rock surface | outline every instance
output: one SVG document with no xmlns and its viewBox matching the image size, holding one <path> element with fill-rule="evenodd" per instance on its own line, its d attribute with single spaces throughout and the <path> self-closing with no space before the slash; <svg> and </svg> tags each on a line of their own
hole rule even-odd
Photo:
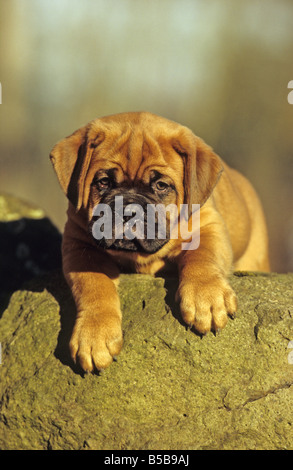
<svg viewBox="0 0 293 470">
<path fill-rule="evenodd" d="M 43 275 L 50 267 L 43 261 L 41 272 L 28 282 L 28 272 L 22 271 L 22 277 L 27 283 L 20 288 L 20 278 L 0 321 L 0 341 L 2 348 L 0 371 L 0 449 L 91 449 L 120 450 L 273 449 L 293 449 L 293 362 L 291 345 L 293 338 L 293 274 L 271 274 L 237 273 L 231 277 L 231 283 L 237 292 L 239 305 L 237 315 L 217 337 L 211 333 L 202 338 L 186 328 L 181 321 L 174 299 L 177 281 L 141 275 L 122 275 L 119 289 L 123 312 L 124 347 L 116 362 L 101 375 L 93 374 L 85 375 L 72 364 L 68 352 L 68 342 L 73 326 L 75 310 L 71 296 L 58 266 L 59 258 L 51 254 L 47 257 L 58 268 Z M 57 233 L 50 229 L 46 237 L 47 246 L 58 249 Z M 32 249 L 43 236 L 42 229 L 33 244 L 29 245 Z M 0 248 L 0 256 L 8 255 Z M 20 236 L 16 243 L 23 243 Z"/>
<path fill-rule="evenodd" d="M 166 291 L 163 279 L 140 275 L 126 275 L 121 278 L 120 292 L 123 309 L 124 348 L 117 361 L 101 375 L 92 374 L 84 376 L 70 362 L 67 345 L 73 323 L 74 306 L 61 274 L 56 273 L 34 281 L 24 289 L 14 293 L 0 323 L 0 335 L 2 346 L 2 364 L 0 368 L 0 449 L 181 449 L 293 449 L 293 367 L 288 346 L 293 337 L 293 275 L 251 275 L 243 273 L 232 277 L 231 281 L 239 296 L 239 310 L 236 318 L 217 336 L 210 334 L 201 338 L 181 324 L 175 306 L 170 309 L 165 302 Z M 176 289 L 176 281 L 171 280 L 166 283 L 169 290 L 166 301 Z"/>
</svg>

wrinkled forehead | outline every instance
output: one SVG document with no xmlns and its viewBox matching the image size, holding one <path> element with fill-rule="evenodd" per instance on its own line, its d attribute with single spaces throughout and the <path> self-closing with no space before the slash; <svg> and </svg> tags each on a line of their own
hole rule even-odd
<svg viewBox="0 0 293 470">
<path fill-rule="evenodd" d="M 168 173 L 171 177 L 174 172 L 174 178 L 183 176 L 183 163 L 174 149 L 174 143 L 181 131 L 182 126 L 162 118 L 146 113 L 125 113 L 120 115 L 111 116 L 93 121 L 88 132 L 89 139 L 97 143 L 93 153 L 91 167 L 94 167 L 96 171 L 100 169 L 109 169 L 115 167 L 121 170 L 126 178 L 132 181 L 143 179 L 146 173 L 154 169 L 163 173 Z"/>
</svg>

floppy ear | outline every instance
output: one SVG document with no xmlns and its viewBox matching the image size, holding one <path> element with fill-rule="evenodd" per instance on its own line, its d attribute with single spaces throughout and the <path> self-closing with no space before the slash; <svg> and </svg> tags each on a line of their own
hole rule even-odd
<svg viewBox="0 0 293 470">
<path fill-rule="evenodd" d="M 213 152 L 212 148 L 205 143 L 202 139 L 193 135 L 191 139 L 187 139 L 187 142 L 180 142 L 180 151 L 178 148 L 178 141 L 176 150 L 183 157 L 184 163 L 184 199 L 188 206 L 188 213 L 190 218 L 192 211 L 192 204 L 198 204 L 202 207 L 211 194 L 219 179 L 223 170 L 223 166 L 220 157 Z"/>
<path fill-rule="evenodd" d="M 56 144 L 51 151 L 50 158 L 62 189 L 70 201 L 76 208 L 77 212 L 81 208 L 83 200 L 85 180 L 90 163 L 93 150 L 98 144 L 98 137 L 97 134 L 93 140 L 88 137 L 89 125 L 88 125 L 74 132 L 73 134 L 67 137 Z"/>
</svg>

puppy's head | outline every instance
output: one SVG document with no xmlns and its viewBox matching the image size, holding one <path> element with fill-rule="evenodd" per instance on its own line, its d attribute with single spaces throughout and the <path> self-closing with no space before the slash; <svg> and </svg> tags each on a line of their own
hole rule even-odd
<svg viewBox="0 0 293 470">
<path fill-rule="evenodd" d="M 192 204 L 203 205 L 210 195 L 219 178 L 222 168 L 221 160 L 207 145 L 187 128 L 171 121 L 152 114 L 144 113 L 125 113 L 97 119 L 56 144 L 51 153 L 50 157 L 62 188 L 76 211 L 86 212 L 88 227 L 98 245 L 102 248 L 150 253 L 158 252 L 170 239 L 169 212 L 162 212 L 167 218 L 166 230 L 160 231 L 160 210 L 166 207 L 177 208 L 177 216 L 183 203 L 187 204 L 191 215 Z"/>
</svg>

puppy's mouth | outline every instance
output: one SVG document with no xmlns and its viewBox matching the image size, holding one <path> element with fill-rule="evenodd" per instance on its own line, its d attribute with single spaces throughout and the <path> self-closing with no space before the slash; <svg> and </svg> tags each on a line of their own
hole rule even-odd
<svg viewBox="0 0 293 470">
<path fill-rule="evenodd" d="M 93 216 L 89 225 L 89 229 L 94 240 L 98 247 L 107 250 L 112 250 L 134 252 L 139 252 L 149 254 L 157 253 L 169 240 L 169 225 L 164 214 L 158 210 L 152 199 L 143 195 L 130 192 L 125 194 L 116 194 L 111 197 L 105 198 L 94 208 Z"/>
<path fill-rule="evenodd" d="M 161 249 L 167 242 L 169 240 L 151 240 L 151 241 L 139 239 L 129 240 L 126 238 L 115 240 L 112 241 L 107 239 L 102 239 L 96 242 L 98 246 L 104 249 L 118 250 L 122 251 L 137 252 L 147 253 L 150 254 L 155 253 Z"/>
</svg>

